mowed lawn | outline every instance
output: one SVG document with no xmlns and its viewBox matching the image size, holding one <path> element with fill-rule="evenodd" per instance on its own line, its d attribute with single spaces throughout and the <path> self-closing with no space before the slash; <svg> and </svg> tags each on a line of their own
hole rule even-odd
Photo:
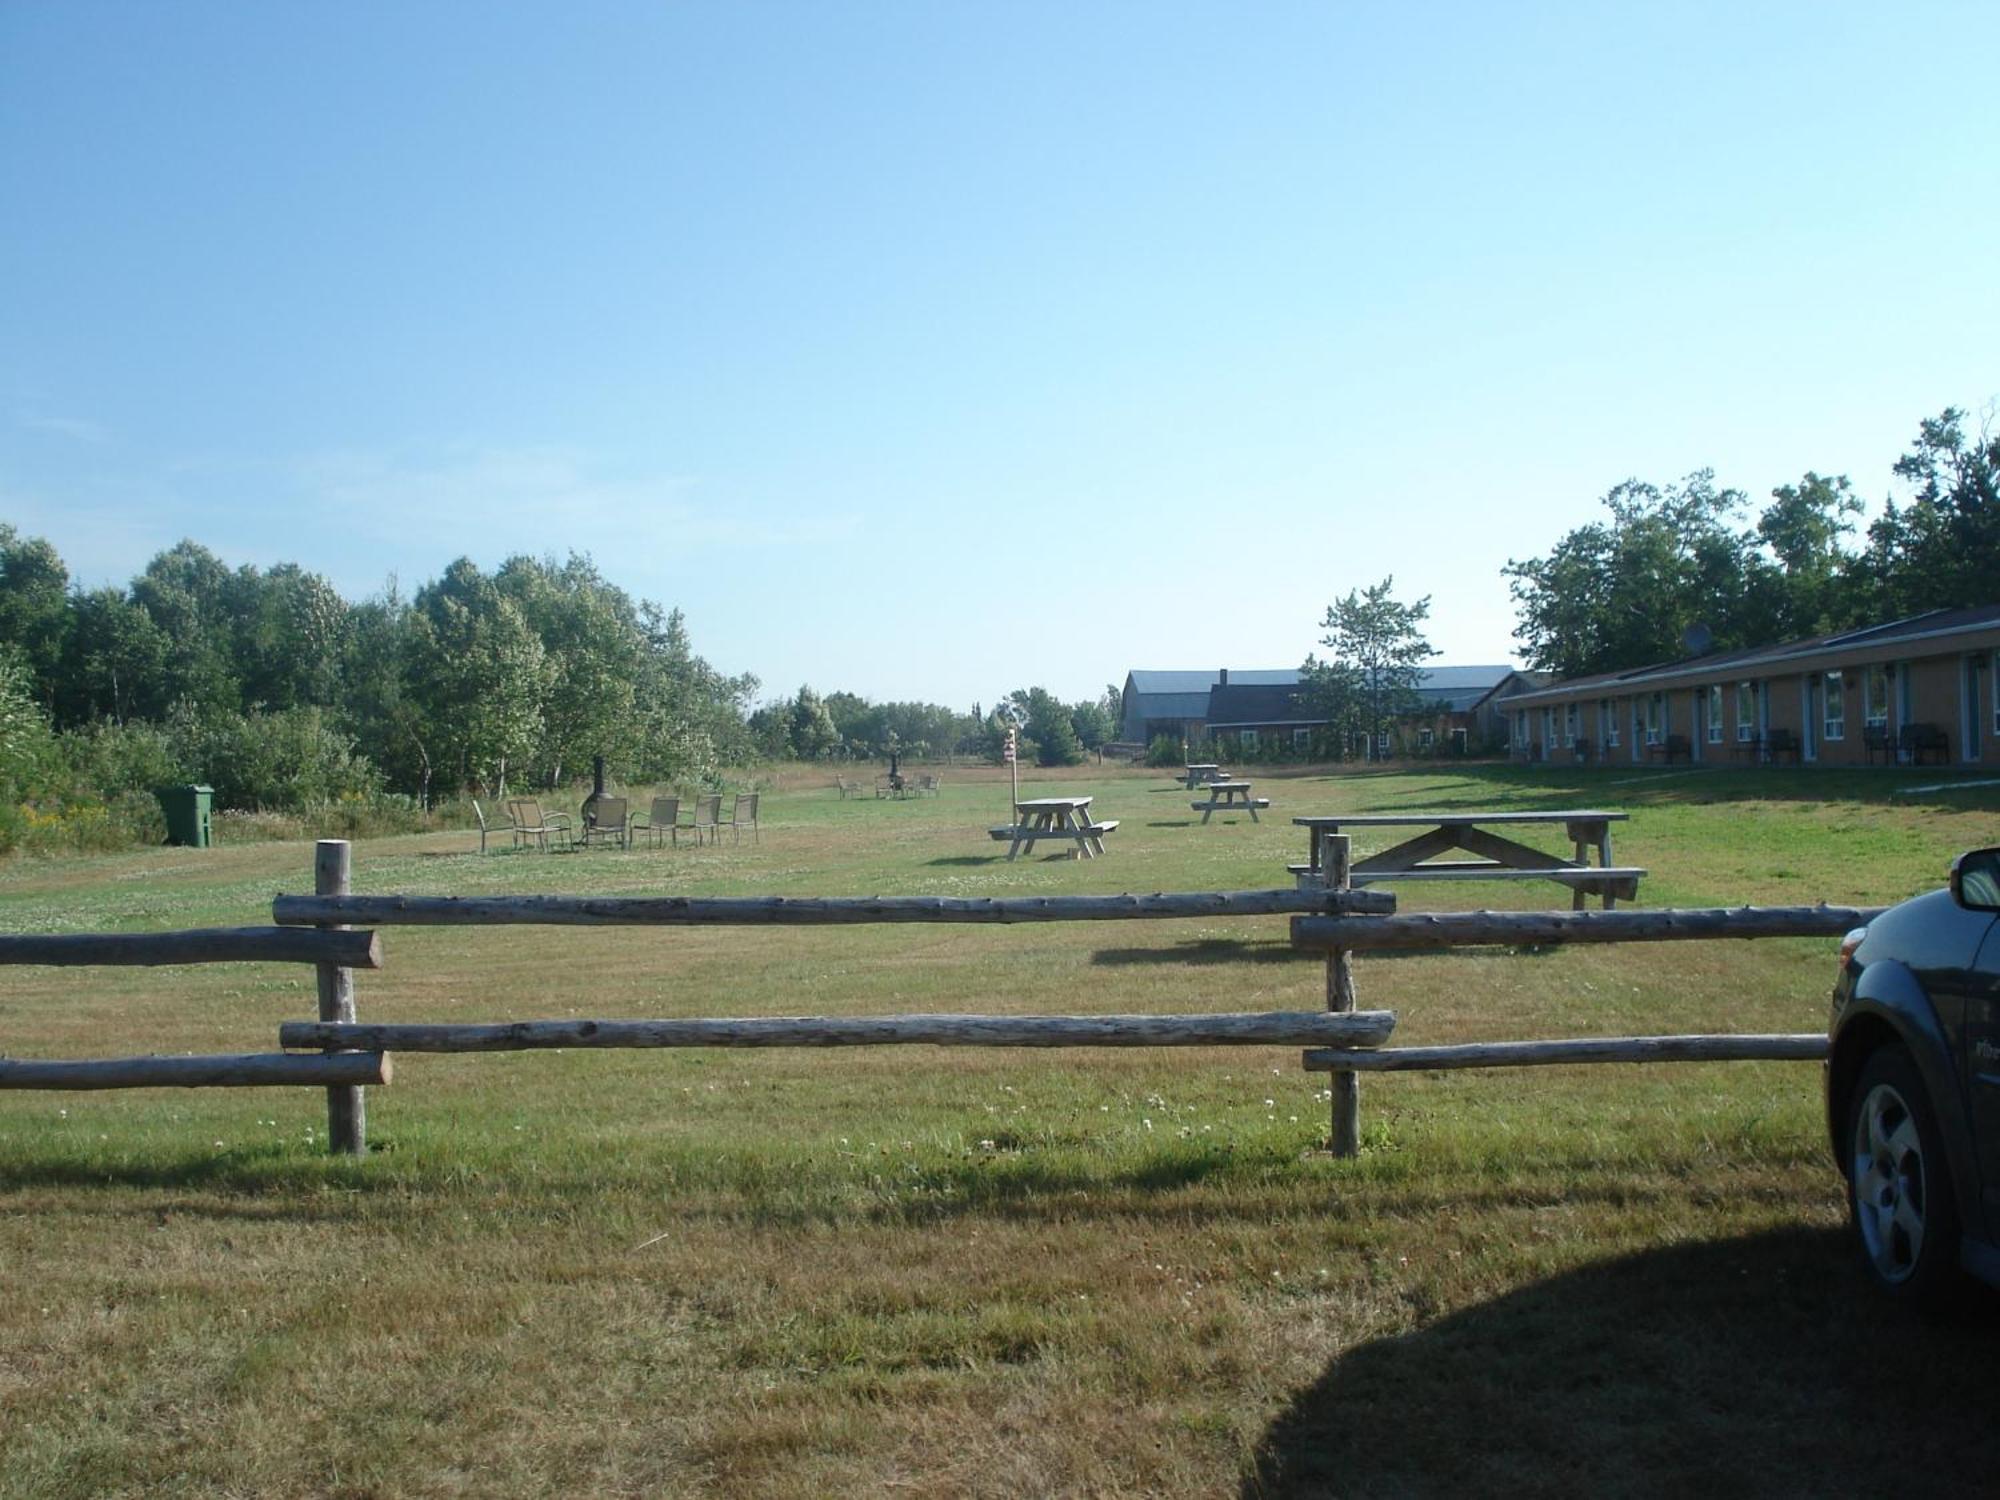
<svg viewBox="0 0 2000 1500">
<path fill-rule="evenodd" d="M 1297 1049 L 1036 1051 L 881 1049 L 400 1056 L 394 1087 L 370 1092 L 371 1159 L 327 1159 L 322 1095 L 300 1090 L 0 1094 L 0 1495 L 31 1496 L 1676 1494 L 1983 1493 L 2000 1469 L 1986 1380 L 2000 1343 L 1992 1302 L 1938 1322 L 1870 1302 L 1848 1260 L 1813 1065 L 1578 1067 L 1364 1079 L 1361 1159 L 1326 1159 L 1326 1080 L 1300 1071 Z M 1515 770 L 1257 775 L 1270 812 L 1202 825 L 1161 773 L 1092 767 L 1035 775 L 1025 792 L 1089 791 L 1120 825 L 1103 860 L 1005 859 L 984 830 L 1007 813 L 1006 779 L 949 770 L 939 799 L 840 801 L 826 777 L 796 773 L 764 798 L 762 843 L 654 852 L 476 856 L 470 833 L 357 843 L 360 892 L 971 896 L 1276 887 L 1305 848 L 1293 814 L 1368 810 L 1623 808 L 1616 858 L 1648 868 L 1641 905 L 1884 903 L 1938 884 L 1954 851 L 2000 840 L 2000 786 L 1900 795 L 1949 775 Z M 357 976 L 364 1019 L 1317 1009 L 1325 968 L 1265 920 L 787 929 L 387 929 L 385 971 Z M 1398 1012 L 1397 1043 L 1671 1031 L 1811 1031 L 1824 1025 L 1834 942 L 1781 940 L 1357 958 L 1360 1004 Z M 25 1058 L 270 1050 L 280 1021 L 313 1014 L 312 974 L 294 967 L 0 972 L 0 1051 Z M 311 889 L 308 843 L 16 863 L 0 870 L 0 930 L 79 931 L 262 923 L 272 894 Z M 1566 905 L 1554 885 L 1402 885 L 1403 910 Z"/>
</svg>

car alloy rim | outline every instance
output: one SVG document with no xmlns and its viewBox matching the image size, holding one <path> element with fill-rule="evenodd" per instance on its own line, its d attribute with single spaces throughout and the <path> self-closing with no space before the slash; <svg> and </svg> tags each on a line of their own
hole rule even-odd
<svg viewBox="0 0 2000 1500">
<path fill-rule="evenodd" d="M 1899 1283 L 1913 1274 L 1923 1249 L 1925 1226 L 1925 1174 L 1921 1140 L 1912 1113 L 1900 1093 L 1887 1083 L 1874 1086 L 1867 1094 L 1856 1117 L 1852 1177 L 1856 1220 L 1865 1250 L 1877 1274 L 1886 1282 Z"/>
</svg>

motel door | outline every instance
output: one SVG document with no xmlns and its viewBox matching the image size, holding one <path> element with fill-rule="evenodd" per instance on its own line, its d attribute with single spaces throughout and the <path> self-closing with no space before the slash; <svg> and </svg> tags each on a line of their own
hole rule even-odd
<svg viewBox="0 0 2000 1500">
<path fill-rule="evenodd" d="M 1808 673 L 1801 677 L 1802 727 L 1800 736 L 1803 762 L 1815 762 L 1818 756 L 1822 684 L 1816 674 Z"/>
<path fill-rule="evenodd" d="M 1967 656 L 1963 663 L 1961 733 L 1962 761 L 1975 762 L 1981 757 L 1982 725 L 1979 664 L 1979 657 Z"/>
</svg>

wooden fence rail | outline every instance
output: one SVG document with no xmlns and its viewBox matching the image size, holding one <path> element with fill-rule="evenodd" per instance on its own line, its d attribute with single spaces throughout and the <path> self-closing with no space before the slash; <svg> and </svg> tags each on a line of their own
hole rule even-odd
<svg viewBox="0 0 2000 1500">
<path fill-rule="evenodd" d="M 1372 891 L 1260 890 L 1252 891 L 990 898 L 880 897 L 625 898 L 557 896 L 451 897 L 392 895 L 281 895 L 273 900 L 274 920 L 281 924 L 348 923 L 367 925 L 634 925 L 657 926 L 734 925 L 772 926 L 889 923 L 1025 923 L 1300 914 L 1390 913 L 1396 909 L 1394 893 Z"/>
<path fill-rule="evenodd" d="M 328 963 L 350 968 L 378 969 L 383 965 L 379 934 L 367 931 L 317 931 L 275 926 L 162 932 L 85 933 L 50 935 L 0 935 L 0 964 L 82 966 L 119 965 L 139 966 L 227 962 L 277 962 Z"/>
<path fill-rule="evenodd" d="M 1822 1060 L 1829 1054 L 1826 1034 L 1751 1034 L 1745 1033 L 1547 1040 L 1388 1048 L 1366 1052 L 1311 1049 L 1303 1057 L 1307 1071 L 1340 1072 L 1422 1071 L 1583 1063 L 1758 1060 Z"/>
<path fill-rule="evenodd" d="M 940 1014 L 867 1017 L 774 1017 L 635 1020 L 553 1020 L 482 1024 L 364 1024 L 283 1023 L 279 1043 L 286 1048 L 345 1047 L 416 1052 L 478 1052 L 550 1048 L 765 1047 L 925 1044 L 945 1046 L 1068 1047 L 1266 1045 L 1379 1046 L 1394 1030 L 1393 1012 L 1371 1011 L 1334 1015 L 1312 1012 L 1065 1016 Z"/>
<path fill-rule="evenodd" d="M 1291 921 L 1293 945 L 1326 952 L 1328 1009 L 1349 1010 L 1356 1004 L 1352 954 L 1361 951 L 1412 951 L 1474 946 L 1838 936 L 1875 918 L 1883 908 L 1819 907 L 1616 911 L 1427 913 L 1384 916 L 1300 916 Z M 1308 1050 L 1303 1059 L 1306 1069 L 1331 1073 L 1330 1151 L 1337 1157 L 1359 1153 L 1359 1073 L 1590 1063 L 1747 1060 L 1812 1060 L 1826 1056 L 1827 1039 L 1816 1034 L 1704 1035 L 1567 1039 L 1409 1047 L 1368 1051 Z M 1324 835 L 1324 879 L 1335 894 L 1352 881 L 1349 835 Z"/>
<path fill-rule="evenodd" d="M 1839 936 L 1874 919 L 1884 908 L 1818 907 L 1516 912 L 1416 913 L 1384 917 L 1296 917 L 1292 923 L 1292 942 L 1302 948 L 1356 951 L 1436 949 L 1485 945 L 1542 946 L 1562 944 L 1787 937 Z"/>
<path fill-rule="evenodd" d="M 357 1087 L 389 1084 L 392 1071 L 390 1059 L 379 1052 L 344 1052 L 320 1055 L 287 1053 L 195 1056 L 151 1056 L 97 1060 L 28 1060 L 0 1058 L 0 1089 L 91 1090 L 150 1087 L 245 1087 L 292 1085 Z"/>
</svg>

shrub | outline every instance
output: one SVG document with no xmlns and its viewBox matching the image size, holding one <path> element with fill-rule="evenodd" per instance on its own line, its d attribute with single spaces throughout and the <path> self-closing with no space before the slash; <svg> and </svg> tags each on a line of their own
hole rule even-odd
<svg viewBox="0 0 2000 1500">
<path fill-rule="evenodd" d="M 1186 763 L 1184 741 L 1165 734 L 1153 736 L 1149 744 L 1145 758 L 1145 764 L 1150 767 L 1180 767 Z"/>
</svg>

